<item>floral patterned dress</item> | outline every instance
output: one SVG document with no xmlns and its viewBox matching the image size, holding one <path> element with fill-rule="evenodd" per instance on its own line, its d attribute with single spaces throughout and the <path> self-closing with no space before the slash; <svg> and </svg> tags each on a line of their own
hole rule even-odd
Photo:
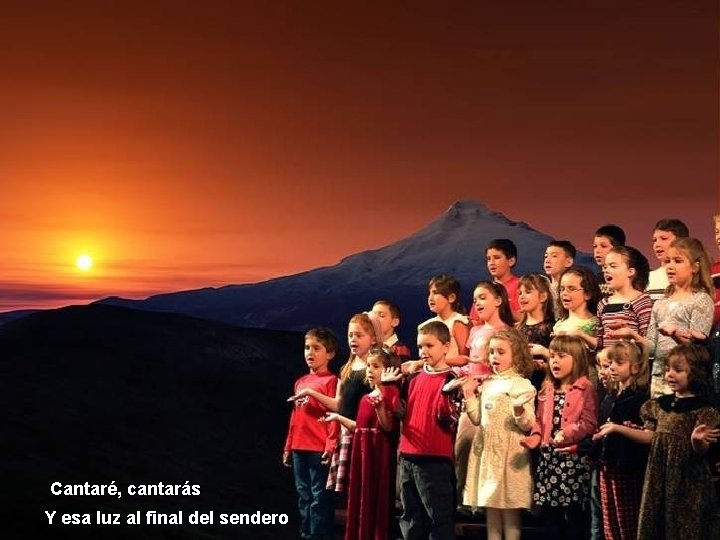
<svg viewBox="0 0 720 540">
<path fill-rule="evenodd" d="M 720 538 L 718 501 L 713 487 L 711 470 L 706 458 L 693 451 L 690 440 L 693 429 L 701 423 L 713 427 L 720 423 L 720 415 L 709 400 L 697 397 L 676 398 L 672 395 L 666 395 L 646 402 L 639 411 L 645 428 L 654 431 L 645 477 L 638 530 L 638 540 L 670 539 L 705 540 Z"/>
<path fill-rule="evenodd" d="M 590 470 L 586 457 L 568 453 L 557 453 L 553 447 L 547 446 L 541 446 L 533 498 L 535 504 L 542 507 L 565 507 L 584 504 L 589 496 L 589 488 Z M 554 395 L 552 438 L 561 430 L 561 420 L 566 394 L 556 391 Z"/>
</svg>

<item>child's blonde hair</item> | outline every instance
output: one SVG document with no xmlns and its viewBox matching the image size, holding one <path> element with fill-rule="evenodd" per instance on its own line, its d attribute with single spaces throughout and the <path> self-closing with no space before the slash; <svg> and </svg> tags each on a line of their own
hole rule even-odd
<svg viewBox="0 0 720 540">
<path fill-rule="evenodd" d="M 648 388 L 650 375 L 649 364 L 649 356 L 646 348 L 640 343 L 634 340 L 622 339 L 606 349 L 607 353 L 608 359 L 619 363 L 630 362 L 631 365 L 637 365 L 637 372 L 632 375 L 632 382 L 628 387 L 634 390 L 642 390 Z M 617 385 L 610 381 L 610 388 L 617 391 Z"/>
<path fill-rule="evenodd" d="M 529 349 L 529 345 L 524 335 L 515 328 L 508 328 L 496 331 L 489 337 L 488 342 L 495 340 L 502 340 L 510 343 L 512 358 L 512 363 L 515 371 L 524 377 L 530 377 L 534 370 L 534 364 Z"/>
<path fill-rule="evenodd" d="M 691 284 L 691 288 L 693 292 L 698 292 L 702 291 L 714 298 L 714 288 L 712 283 L 710 258 L 707 253 L 701 241 L 695 238 L 687 237 L 682 237 L 674 240 L 670 245 L 669 249 L 675 249 L 679 251 L 690 261 L 691 265 L 698 264 L 698 271 L 693 273 Z M 668 296 L 674 292 L 675 288 L 672 284 L 665 290 Z"/>
<path fill-rule="evenodd" d="M 580 337 L 569 335 L 560 335 L 553 338 L 548 348 L 550 352 L 569 354 L 573 359 L 573 368 L 571 374 L 571 383 L 573 383 L 581 377 L 588 376 L 589 370 L 589 360 L 588 349 L 584 342 Z M 552 372 L 549 369 L 546 381 L 558 389 L 560 382 L 552 376 Z"/>
<path fill-rule="evenodd" d="M 348 326 L 353 323 L 359 324 L 365 332 L 366 332 L 371 336 L 374 341 L 373 345 L 377 345 L 382 343 L 382 335 L 379 321 L 375 315 L 367 312 L 359 313 L 352 316 L 348 323 Z M 354 354 L 350 353 L 349 359 L 343 366 L 340 371 L 340 379 L 343 381 L 348 378 L 352 369 L 352 365 L 354 358 Z"/>
</svg>

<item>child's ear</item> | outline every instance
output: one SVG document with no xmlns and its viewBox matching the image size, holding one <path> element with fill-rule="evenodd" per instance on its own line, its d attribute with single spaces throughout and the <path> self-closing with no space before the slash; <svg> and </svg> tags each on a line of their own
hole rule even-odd
<svg viewBox="0 0 720 540">
<path fill-rule="evenodd" d="M 548 298 L 548 294 L 544 292 L 539 293 L 539 297 L 540 303 L 544 303 L 547 302 Z"/>
<path fill-rule="evenodd" d="M 509 257 L 508 260 L 509 267 L 512 268 L 515 266 L 516 262 L 516 257 Z"/>
<path fill-rule="evenodd" d="M 393 329 L 397 328 L 398 327 L 400 322 L 399 318 L 392 318 L 391 321 L 391 325 Z"/>
<path fill-rule="evenodd" d="M 335 351 L 329 352 L 329 350 L 327 354 L 328 356 L 328 360 L 332 360 L 335 356 Z"/>
<path fill-rule="evenodd" d="M 455 303 L 457 299 L 457 295 L 454 293 L 450 293 L 447 297 L 448 301 L 450 304 L 454 304 Z"/>
<path fill-rule="evenodd" d="M 567 259 L 564 265 L 565 268 L 570 268 L 574 263 L 574 259 L 571 257 Z"/>
<path fill-rule="evenodd" d="M 631 277 L 636 275 L 636 269 L 632 267 L 629 267 L 628 270 L 628 275 Z"/>
</svg>

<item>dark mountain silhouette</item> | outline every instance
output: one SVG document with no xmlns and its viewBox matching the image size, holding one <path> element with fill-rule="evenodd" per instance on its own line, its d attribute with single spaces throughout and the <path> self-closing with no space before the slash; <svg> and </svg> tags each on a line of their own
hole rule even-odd
<svg viewBox="0 0 720 540">
<path fill-rule="evenodd" d="M 376 298 L 388 298 L 399 305 L 403 314 L 400 336 L 407 341 L 414 341 L 416 325 L 431 316 L 426 304 L 426 288 L 429 278 L 440 273 L 452 274 L 460 280 L 463 288 L 463 302 L 469 306 L 474 285 L 482 279 L 488 279 L 485 260 L 485 247 L 493 238 L 510 238 L 518 247 L 519 255 L 515 273 L 541 272 L 544 250 L 552 238 L 533 229 L 523 222 L 515 222 L 475 201 L 458 201 L 435 221 L 411 236 L 379 249 L 362 252 L 343 259 L 339 264 L 259 283 L 193 290 L 152 296 L 144 300 L 104 299 L 101 303 L 157 311 L 176 312 L 246 327 L 303 330 L 315 324 L 328 325 L 344 335 L 346 322 L 353 313 L 369 309 Z M 595 265 L 589 254 L 579 254 L 577 263 Z"/>
<path fill-rule="evenodd" d="M 93 305 L 40 312 L 0 327 L 0 410 L 4 411 L 0 439 L 4 450 L 0 466 L 2 480 L 3 538 L 171 538 L 175 539 L 254 538 L 293 538 L 297 527 L 291 473 L 280 464 L 289 411 L 286 401 L 295 379 L 306 371 L 302 354 L 302 334 L 241 328 L 174 314 L 155 313 L 101 305 Z M 62 513 L 122 513 L 153 509 L 163 513 L 182 510 L 186 521 L 193 510 L 220 513 L 280 512 L 290 514 L 290 524 L 284 527 L 194 526 L 173 527 L 123 526 L 86 527 L 57 524 Z M 52 482 L 109 484 L 112 480 L 124 491 L 129 484 L 200 484 L 201 495 L 194 497 L 91 497 L 53 496 L 50 491 Z M 55 525 L 49 527 L 44 511 L 57 511 Z"/>
</svg>

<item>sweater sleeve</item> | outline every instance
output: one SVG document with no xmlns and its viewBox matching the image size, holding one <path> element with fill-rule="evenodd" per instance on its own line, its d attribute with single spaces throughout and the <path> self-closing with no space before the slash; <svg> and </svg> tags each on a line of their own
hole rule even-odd
<svg viewBox="0 0 720 540">
<path fill-rule="evenodd" d="M 597 428 L 598 407 L 597 400 L 597 393 L 594 387 L 588 383 L 582 391 L 582 396 L 583 404 L 578 422 L 567 424 L 561 428 L 565 437 L 565 444 L 576 444 L 586 437 L 593 434 Z"/>
</svg>

